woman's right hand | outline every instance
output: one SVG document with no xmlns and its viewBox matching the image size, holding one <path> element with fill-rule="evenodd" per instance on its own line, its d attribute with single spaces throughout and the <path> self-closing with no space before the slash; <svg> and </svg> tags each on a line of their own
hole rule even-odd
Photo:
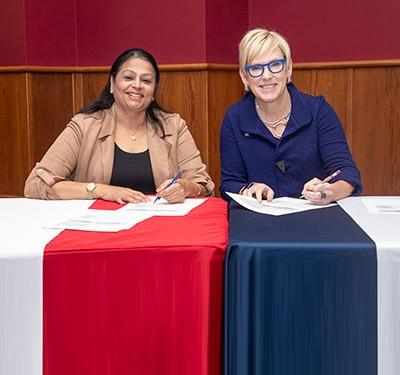
<svg viewBox="0 0 400 375">
<path fill-rule="evenodd" d="M 114 201 L 120 204 L 129 203 L 143 203 L 151 201 L 148 197 L 141 192 L 133 190 L 129 188 L 115 186 L 103 184 L 97 184 L 96 188 L 93 192 L 93 197 L 96 198 L 105 200 L 110 201 Z"/>
<path fill-rule="evenodd" d="M 241 193 L 243 195 L 253 197 L 254 197 L 254 195 L 258 202 L 261 202 L 263 197 L 264 197 L 270 202 L 272 201 L 274 196 L 274 192 L 268 185 L 261 183 L 252 183 L 248 188 L 244 189 Z"/>
</svg>

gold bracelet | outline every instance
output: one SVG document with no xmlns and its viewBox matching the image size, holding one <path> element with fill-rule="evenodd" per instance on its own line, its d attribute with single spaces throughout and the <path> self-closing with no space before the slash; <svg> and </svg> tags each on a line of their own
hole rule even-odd
<svg viewBox="0 0 400 375">
<path fill-rule="evenodd" d="M 197 193 L 194 197 L 194 198 L 198 198 L 200 196 L 201 192 L 201 185 L 197 183 L 194 184 L 196 184 L 198 188 L 198 192 Z"/>
</svg>

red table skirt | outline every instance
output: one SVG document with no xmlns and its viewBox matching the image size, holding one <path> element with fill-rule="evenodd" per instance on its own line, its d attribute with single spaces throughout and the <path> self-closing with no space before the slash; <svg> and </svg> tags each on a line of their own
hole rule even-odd
<svg viewBox="0 0 400 375">
<path fill-rule="evenodd" d="M 225 201 L 212 198 L 184 217 L 154 217 L 143 222 L 126 231 L 111 233 L 65 231 L 48 244 L 45 250 L 43 277 L 44 293 L 44 306 L 43 369 L 45 375 L 161 374 L 165 375 L 190 374 L 221 374 L 222 303 L 223 265 L 227 241 L 227 214 Z M 113 203 L 97 202 L 95 208 L 113 208 Z"/>
</svg>

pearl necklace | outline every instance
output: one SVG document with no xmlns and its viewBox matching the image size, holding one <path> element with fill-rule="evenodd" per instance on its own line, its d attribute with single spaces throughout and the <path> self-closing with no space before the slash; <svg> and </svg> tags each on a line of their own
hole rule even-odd
<svg viewBox="0 0 400 375">
<path fill-rule="evenodd" d="M 268 121 L 264 118 L 260 108 L 257 102 L 255 102 L 256 110 L 257 113 L 261 120 L 264 124 L 271 132 L 274 137 L 280 139 L 286 127 L 290 117 L 291 113 L 291 104 L 288 111 L 289 112 L 277 120 L 273 121 Z M 283 128 L 282 129 L 279 133 L 277 129 L 279 125 Z"/>
</svg>

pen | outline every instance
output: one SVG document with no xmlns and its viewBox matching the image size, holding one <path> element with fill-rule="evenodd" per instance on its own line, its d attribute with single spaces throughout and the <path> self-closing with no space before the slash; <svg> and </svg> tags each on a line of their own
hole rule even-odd
<svg viewBox="0 0 400 375">
<path fill-rule="evenodd" d="M 321 181 L 321 183 L 326 183 L 330 181 L 341 173 L 341 169 L 337 170 L 331 174 Z M 301 195 L 300 198 L 304 198 L 304 195 Z"/>
<path fill-rule="evenodd" d="M 328 176 L 323 180 L 322 179 L 322 183 L 324 183 L 328 182 L 334 178 L 334 177 L 338 176 L 341 172 L 340 168 L 339 170 L 335 171 L 335 172 Z"/>
<path fill-rule="evenodd" d="M 162 191 L 163 191 L 173 185 L 177 180 L 178 179 L 180 178 L 181 174 L 181 173 L 179 170 L 174 177 L 172 179 Z M 153 204 L 154 204 L 162 197 L 158 196 L 157 196 L 155 200 L 154 199 Z"/>
</svg>

